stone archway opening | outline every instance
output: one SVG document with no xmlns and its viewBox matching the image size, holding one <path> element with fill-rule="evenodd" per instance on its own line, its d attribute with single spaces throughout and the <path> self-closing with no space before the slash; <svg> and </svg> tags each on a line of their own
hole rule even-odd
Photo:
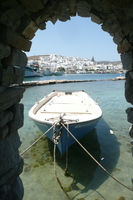
<svg viewBox="0 0 133 200">
<path fill-rule="evenodd" d="M 133 104 L 133 94 L 132 89 L 133 81 L 132 62 L 133 36 L 132 23 L 133 13 L 132 15 L 133 4 L 131 0 L 125 1 L 115 1 L 111 0 L 107 1 L 93 0 L 85 1 L 78 0 L 68 1 L 56 0 L 58 1 L 50 0 L 34 0 L 32 3 L 26 0 L 16 0 L 12 1 L 8 0 L 4 1 L 0 1 L 0 26 L 1 30 L 0 45 L 0 85 L 0 141 L 0 160 L 2 164 L 0 167 L 0 174 L 1 178 L 0 183 L 0 194 L 2 200 L 10 200 L 14 198 L 22 200 L 23 196 L 23 187 L 19 176 L 23 169 L 23 160 L 20 158 L 18 149 L 21 144 L 19 138 L 18 129 L 23 126 L 23 104 L 20 103 L 25 89 L 22 87 L 16 87 L 15 85 L 21 85 L 24 77 L 24 70 L 21 69 L 26 67 L 27 58 L 24 52 L 30 51 L 31 45 L 31 41 L 38 29 L 43 30 L 46 28 L 46 22 L 51 20 L 54 24 L 58 19 L 64 22 L 70 19 L 71 16 L 76 16 L 76 14 L 82 17 L 91 17 L 92 21 L 102 25 L 102 29 L 110 34 L 113 38 L 114 43 L 118 46 L 118 51 L 121 55 L 122 64 L 124 69 L 128 71 L 126 75 L 125 92 L 126 101 Z M 132 116 L 132 108 L 128 108 L 127 111 L 128 120 L 131 124 L 133 123 Z M 133 137 L 132 125 L 129 133 Z M 16 191 L 19 186 L 19 192 Z"/>
</svg>

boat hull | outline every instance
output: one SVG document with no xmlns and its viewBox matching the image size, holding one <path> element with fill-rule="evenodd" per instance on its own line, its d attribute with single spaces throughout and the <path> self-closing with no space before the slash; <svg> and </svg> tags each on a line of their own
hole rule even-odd
<svg viewBox="0 0 133 200">
<path fill-rule="evenodd" d="M 61 125 L 59 125 L 55 126 L 56 134 L 52 128 L 46 135 L 50 140 L 54 142 L 53 139 L 53 135 L 54 135 L 56 139 L 56 136 L 60 135 L 57 145 L 58 148 L 62 156 L 63 155 L 64 155 L 66 151 L 66 149 L 76 142 L 75 140 L 70 134 L 67 130 L 68 129 L 77 140 L 81 139 L 83 137 L 93 130 L 97 124 L 99 120 L 100 119 L 96 119 L 94 120 L 80 123 L 70 124 L 68 125 L 64 124 L 66 128 L 62 127 L 60 131 L 60 129 Z M 43 132 L 45 132 L 53 125 L 49 124 L 43 123 L 35 121 L 34 122 L 39 129 Z"/>
</svg>

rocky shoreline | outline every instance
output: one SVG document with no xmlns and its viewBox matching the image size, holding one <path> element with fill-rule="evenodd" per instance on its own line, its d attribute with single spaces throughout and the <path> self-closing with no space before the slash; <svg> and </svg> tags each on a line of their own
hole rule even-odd
<svg viewBox="0 0 133 200">
<path fill-rule="evenodd" d="M 109 79 L 105 80 L 106 79 L 98 80 L 65 80 L 67 79 L 61 80 L 50 80 L 36 81 L 24 81 L 20 84 L 19 85 L 19 86 L 23 86 L 27 87 L 36 86 L 44 85 L 55 84 L 70 83 L 74 83 L 85 82 L 102 81 L 114 81 L 121 80 L 125 80 L 125 77 L 117 77 L 113 79 Z"/>
</svg>

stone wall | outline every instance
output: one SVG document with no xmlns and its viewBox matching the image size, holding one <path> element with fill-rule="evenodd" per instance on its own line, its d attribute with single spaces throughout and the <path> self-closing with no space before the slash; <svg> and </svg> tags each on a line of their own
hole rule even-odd
<svg viewBox="0 0 133 200">
<path fill-rule="evenodd" d="M 16 83 L 18 84 L 22 83 L 24 76 L 24 69 L 27 62 L 26 51 L 30 51 L 31 41 L 38 29 L 43 30 L 46 28 L 46 22 L 51 21 L 54 25 L 58 19 L 59 20 L 64 22 L 70 20 L 71 16 L 75 16 L 78 15 L 82 17 L 90 17 L 93 22 L 101 26 L 102 29 L 110 34 L 115 44 L 117 44 L 117 50 L 121 55 L 121 59 L 123 64 L 123 68 L 128 70 L 126 75 L 125 96 L 129 103 L 133 104 L 133 94 L 132 90 L 133 82 L 133 26 L 133 4 L 132 0 L 57 0 L 34 0 L 30 1 L 24 0 L 1 0 L 0 3 L 0 74 L 0 200 L 21 200 L 23 197 L 23 186 L 19 176 L 23 169 L 23 161 L 19 154 L 18 149 L 21 144 L 18 133 L 18 129 L 23 126 L 23 106 L 20 102 L 24 92 L 24 88 L 12 86 Z M 133 114 L 132 107 L 127 110 L 128 121 L 132 124 L 133 122 L 132 118 Z"/>
</svg>

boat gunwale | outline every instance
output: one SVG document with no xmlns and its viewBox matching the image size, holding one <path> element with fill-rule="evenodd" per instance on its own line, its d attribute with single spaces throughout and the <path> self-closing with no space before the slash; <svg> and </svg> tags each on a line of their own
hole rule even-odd
<svg viewBox="0 0 133 200">
<path fill-rule="evenodd" d="M 35 104 L 30 110 L 29 113 L 29 117 L 33 120 L 39 122 L 43 124 L 43 123 L 53 125 L 56 121 L 57 123 L 57 121 L 58 118 L 58 122 L 62 114 L 74 114 L 71 112 L 60 112 L 60 111 L 57 113 L 61 115 L 57 117 L 57 116 L 55 117 L 56 120 L 50 120 L 50 119 L 54 119 L 55 118 L 54 117 L 49 118 L 49 120 L 49 121 L 44 119 L 42 120 L 39 119 L 39 121 L 36 117 L 32 117 L 37 115 L 36 114 L 39 110 L 44 105 L 51 100 L 54 96 L 58 95 L 58 93 L 65 93 L 67 95 L 71 93 L 72 94 L 74 92 L 76 93 L 83 92 L 86 94 L 88 94 L 83 91 L 83 90 L 80 91 L 54 91 L 50 93 L 51 94 L 45 96 L 44 98 L 37 102 Z M 72 123 L 71 119 L 69 120 L 65 123 L 65 118 L 64 120 L 64 124 L 70 124 L 68 125 L 73 124 L 71 125 L 77 124 L 90 122 L 96 120 L 97 120 L 102 117 L 102 111 L 98 104 L 90 97 L 93 101 L 98 106 L 99 110 L 99 115 L 96 117 L 91 119 L 81 120 L 83 121 L 78 121 L 74 120 Z M 82 113 L 83 112 L 79 112 L 75 113 L 77 112 L 73 113 L 79 115 L 79 114 L 88 115 L 86 114 L 91 115 L 91 113 L 90 112 L 86 112 Z M 48 113 L 53 114 L 51 113 L 57 114 L 52 111 L 48 112 L 47 111 L 43 111 L 39 113 Z"/>
</svg>

